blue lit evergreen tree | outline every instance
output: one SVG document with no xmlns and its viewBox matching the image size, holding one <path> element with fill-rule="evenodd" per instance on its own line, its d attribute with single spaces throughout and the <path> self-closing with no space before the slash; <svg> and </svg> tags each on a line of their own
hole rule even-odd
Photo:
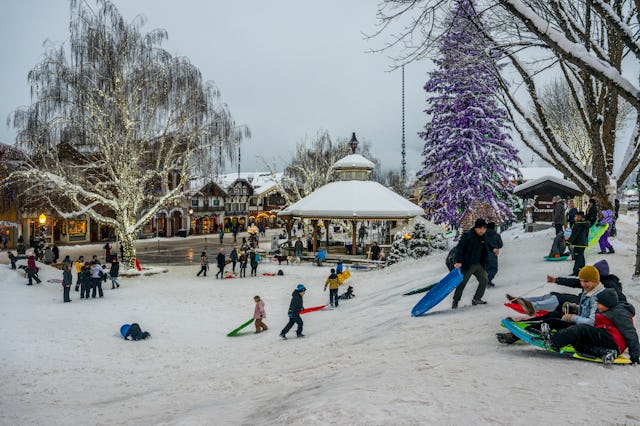
<svg viewBox="0 0 640 426">
<path fill-rule="evenodd" d="M 496 63 L 497 55 L 493 54 L 489 43 L 480 30 L 482 23 L 474 8 L 473 0 L 458 0 L 446 23 L 446 30 L 439 43 L 439 56 L 435 59 L 436 69 L 430 73 L 424 88 L 429 95 L 425 112 L 433 118 L 420 135 L 425 141 L 423 153 L 423 167 L 417 174 L 421 190 L 423 205 L 429 218 L 437 223 L 444 223 L 458 228 L 462 215 L 468 210 L 485 202 L 501 220 L 514 218 L 510 207 L 514 205 L 509 169 L 520 161 L 507 133 L 507 114 L 496 98 L 500 87 L 500 77 Z"/>
</svg>

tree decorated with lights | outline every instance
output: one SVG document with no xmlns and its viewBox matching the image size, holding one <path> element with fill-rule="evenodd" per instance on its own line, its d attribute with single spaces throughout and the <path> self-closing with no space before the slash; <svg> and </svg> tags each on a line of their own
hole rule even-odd
<svg viewBox="0 0 640 426">
<path fill-rule="evenodd" d="M 507 113 L 498 103 L 497 94 L 500 89 L 499 68 L 496 64 L 497 56 L 480 30 L 482 23 L 475 11 L 473 0 L 458 0 L 456 6 L 447 19 L 445 32 L 439 41 L 438 50 L 439 54 L 435 61 L 436 69 L 430 73 L 424 88 L 429 95 L 427 113 L 432 117 L 431 121 L 419 135 L 425 142 L 423 153 L 423 167 L 417 174 L 421 187 L 421 196 L 427 216 L 436 223 L 445 223 L 458 228 L 462 216 L 478 199 L 488 204 L 500 219 L 514 218 L 510 207 L 514 205 L 509 169 L 520 161 L 507 133 Z"/>
<path fill-rule="evenodd" d="M 143 18 L 126 21 L 109 0 L 97 0 L 95 9 L 82 0 L 71 0 L 70 38 L 68 46 L 47 49 L 43 60 L 31 70 L 28 77 L 32 94 L 31 106 L 13 113 L 12 124 L 18 129 L 17 144 L 28 152 L 30 158 L 8 177 L 9 182 L 19 183 L 24 190 L 42 197 L 63 219 L 85 215 L 102 224 L 112 226 L 122 245 L 126 260 L 131 266 L 135 261 L 134 241 L 139 230 L 152 219 L 160 208 L 177 204 L 189 192 L 188 180 L 210 173 L 213 164 L 219 165 L 242 139 L 242 131 L 235 124 L 226 106 L 220 103 L 218 89 L 210 82 L 203 81 L 200 71 L 185 58 L 172 56 L 160 47 L 168 35 L 163 29 L 142 33 Z"/>
</svg>

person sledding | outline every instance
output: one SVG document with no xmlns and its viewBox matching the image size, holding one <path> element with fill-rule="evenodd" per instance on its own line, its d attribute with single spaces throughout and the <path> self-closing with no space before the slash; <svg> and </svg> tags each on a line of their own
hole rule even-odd
<svg viewBox="0 0 640 426">
<path fill-rule="evenodd" d="M 562 231 L 557 234 L 554 239 L 552 245 L 551 249 L 548 255 L 549 258 L 557 258 L 571 255 L 567 250 L 566 245 L 567 239 L 567 235 L 570 235 L 570 232 Z"/>
<path fill-rule="evenodd" d="M 596 309 L 596 296 L 606 288 L 600 282 L 600 275 L 598 269 L 591 265 L 587 265 L 580 270 L 578 277 L 583 290 L 580 296 L 575 312 L 565 312 L 551 311 L 544 315 L 535 317 L 528 317 L 520 320 L 531 322 L 528 328 L 540 333 L 542 329 L 542 324 L 547 324 L 550 329 L 560 330 L 576 324 L 583 324 L 593 327 L 595 319 Z M 513 343 L 518 340 L 510 333 L 499 333 L 495 335 L 501 343 Z"/>
<path fill-rule="evenodd" d="M 346 292 L 339 296 L 339 299 L 350 299 L 354 297 L 355 297 L 355 295 L 353 291 L 353 287 L 350 285 L 349 285 L 346 291 Z"/>
<path fill-rule="evenodd" d="M 579 303 L 579 295 L 568 293 L 553 292 L 540 296 L 518 297 L 514 297 L 508 294 L 506 296 L 510 302 L 519 304 L 527 315 L 533 315 L 539 311 L 556 311 L 561 312 L 565 303 L 570 303 L 575 304 Z M 603 259 L 593 264 L 600 274 L 600 281 L 605 288 L 611 288 L 615 290 L 620 301 L 626 301 L 626 297 L 622 291 L 622 287 L 619 278 L 615 275 L 610 273 L 608 262 Z M 574 288 L 581 288 L 580 281 L 578 278 L 570 277 L 555 277 L 547 275 L 547 282 L 569 287 Z"/>
<path fill-rule="evenodd" d="M 619 301 L 615 289 L 605 289 L 596 295 L 597 311 L 593 326 L 585 324 L 579 324 L 551 333 L 548 327 L 543 327 L 542 333 L 545 340 L 545 346 L 558 352 L 567 345 L 572 345 L 577 352 L 596 356 L 601 358 L 604 364 L 612 364 L 615 358 L 629 347 L 630 361 L 636 365 L 640 363 L 640 345 L 637 332 L 633 323 L 633 317 L 635 313 L 635 308 L 627 302 Z"/>
<path fill-rule="evenodd" d="M 304 309 L 303 304 L 303 297 L 306 291 L 304 284 L 298 284 L 296 288 L 292 293 L 292 296 L 288 312 L 289 321 L 279 335 L 282 339 L 287 340 L 286 333 L 292 328 L 294 324 L 297 324 L 297 328 L 296 333 L 298 338 L 304 337 L 303 330 L 303 322 L 299 313 Z"/>
<path fill-rule="evenodd" d="M 152 337 L 150 333 L 146 331 L 142 331 L 138 323 L 133 323 L 130 325 L 123 325 L 121 329 L 121 333 L 122 333 L 125 340 L 130 340 L 134 341 L 143 340 Z"/>
</svg>

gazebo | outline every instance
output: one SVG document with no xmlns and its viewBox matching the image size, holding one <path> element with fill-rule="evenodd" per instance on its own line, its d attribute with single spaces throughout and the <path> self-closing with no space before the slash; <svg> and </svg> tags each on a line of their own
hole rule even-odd
<svg viewBox="0 0 640 426">
<path fill-rule="evenodd" d="M 313 232 L 313 252 L 318 248 L 317 224 L 320 219 L 325 223 L 328 230 L 328 222 L 332 220 L 340 220 L 350 222 L 352 226 L 352 254 L 356 254 L 356 237 L 357 223 L 361 221 L 408 220 L 424 213 L 423 209 L 380 184 L 370 180 L 371 173 L 375 166 L 372 162 L 361 155 L 355 153 L 358 143 L 354 132 L 350 142 L 352 153 L 338 161 L 334 164 L 333 169 L 338 173 L 338 181 L 324 185 L 305 197 L 278 213 L 278 217 L 284 218 L 289 238 L 294 219 L 306 219 L 311 220 Z"/>
<path fill-rule="evenodd" d="M 533 222 L 540 221 L 551 221 L 553 208 L 552 203 L 553 196 L 558 195 L 565 198 L 582 195 L 582 192 L 577 185 L 572 182 L 553 176 L 547 175 L 529 181 L 519 185 L 514 188 L 514 194 L 524 200 L 524 210 L 526 211 L 529 198 L 533 200 L 533 211 L 532 218 Z"/>
</svg>

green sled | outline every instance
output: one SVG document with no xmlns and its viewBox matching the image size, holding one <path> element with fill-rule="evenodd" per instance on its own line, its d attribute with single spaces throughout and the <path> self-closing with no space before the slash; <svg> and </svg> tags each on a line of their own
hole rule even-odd
<svg viewBox="0 0 640 426">
<path fill-rule="evenodd" d="M 254 319 L 252 317 L 251 319 L 241 325 L 237 328 L 227 334 L 228 337 L 230 337 L 234 336 L 241 330 L 249 325 L 254 322 Z"/>
</svg>

